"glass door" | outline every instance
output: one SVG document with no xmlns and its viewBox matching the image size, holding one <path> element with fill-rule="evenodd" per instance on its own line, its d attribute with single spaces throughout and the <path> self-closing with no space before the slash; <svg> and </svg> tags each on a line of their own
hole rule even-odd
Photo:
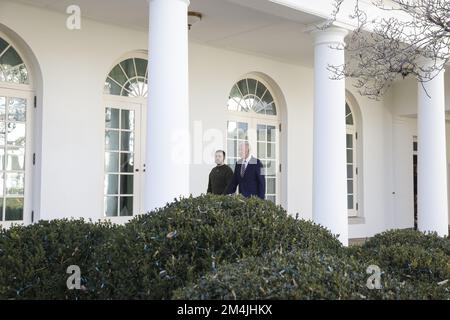
<svg viewBox="0 0 450 320">
<path fill-rule="evenodd" d="M 141 213 L 142 172 L 143 172 L 142 144 L 141 137 L 142 108 L 140 104 L 123 103 L 108 103 L 105 112 L 105 160 L 104 164 L 105 168 L 104 191 L 104 217 L 129 217 Z"/>
<path fill-rule="evenodd" d="M 279 202 L 279 172 L 279 139 L 278 128 L 279 124 L 275 121 L 269 121 L 256 118 L 252 119 L 243 119 L 237 118 L 227 122 L 227 163 L 234 171 L 236 162 L 240 159 L 239 152 L 239 145 L 241 142 L 248 141 L 251 148 L 250 154 L 259 159 L 263 164 L 266 183 L 266 199 L 278 204 Z"/>
<path fill-rule="evenodd" d="M 27 197 L 31 195 L 31 180 L 32 152 L 26 149 L 31 147 L 31 133 L 32 129 L 30 120 L 31 114 L 29 111 L 32 99 L 32 95 L 14 90 L 5 89 L 0 91 L 0 222 L 4 225 L 14 222 L 23 222 L 27 223 L 31 222 L 31 212 L 28 201 L 26 201 Z"/>
</svg>

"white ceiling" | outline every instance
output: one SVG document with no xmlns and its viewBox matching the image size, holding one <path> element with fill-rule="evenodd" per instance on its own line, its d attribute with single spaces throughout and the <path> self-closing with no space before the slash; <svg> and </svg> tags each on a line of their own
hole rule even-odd
<svg viewBox="0 0 450 320">
<path fill-rule="evenodd" d="M 306 26 L 320 22 L 320 18 L 303 13 L 271 2 L 267 0 L 192 0 L 189 10 L 201 12 L 204 19 L 192 27 L 189 36 L 191 40 L 209 45 L 267 57 L 291 63 L 305 65 L 312 65 L 313 59 L 313 49 L 311 39 L 304 31 Z M 109 23 L 139 30 L 147 30 L 148 22 L 148 0 L 15 0 L 21 2 L 64 13 L 68 6 L 74 4 L 79 5 L 82 11 L 82 16 L 102 22 Z"/>
</svg>

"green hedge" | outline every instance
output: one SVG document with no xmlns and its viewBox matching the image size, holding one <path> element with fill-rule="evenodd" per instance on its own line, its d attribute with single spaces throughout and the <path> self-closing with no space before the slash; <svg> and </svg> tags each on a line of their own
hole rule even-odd
<svg viewBox="0 0 450 320">
<path fill-rule="evenodd" d="M 218 196 L 207 195 L 201 197 L 178 200 L 151 214 L 138 217 L 129 222 L 119 235 L 115 244 L 110 244 L 103 252 L 107 254 L 111 264 L 98 267 L 104 272 L 111 270 L 111 277 L 108 278 L 102 291 L 114 288 L 107 296 L 147 299 L 170 299 L 174 290 L 223 265 L 244 257 L 257 256 L 275 250 L 290 250 L 294 247 L 335 253 L 342 249 L 339 241 L 323 228 L 308 222 L 295 220 L 282 209 L 267 201 L 262 201 L 256 198 L 246 200 L 242 197 Z M 127 269 L 121 273 L 116 271 L 122 268 L 124 256 L 129 263 Z"/>
<path fill-rule="evenodd" d="M 2 231 L 0 239 L 0 248 L 5 248 L 0 260 L 1 269 L 0 282 L 0 297 L 11 298 L 33 298 L 37 297 L 57 299 L 75 298 L 152 299 L 170 299 L 173 291 L 222 265 L 250 256 L 258 256 L 274 250 L 289 250 L 296 248 L 337 253 L 342 249 L 340 242 L 326 230 L 310 222 L 296 220 L 279 207 L 268 201 L 263 201 L 256 198 L 246 199 L 239 197 L 205 195 L 201 197 L 178 200 L 150 214 L 137 217 L 124 226 L 85 223 L 81 221 L 63 221 L 43 222 L 26 227 L 18 227 Z M 71 264 L 80 265 L 84 291 L 71 291 L 65 289 L 67 276 L 66 269 Z"/>
<path fill-rule="evenodd" d="M 235 298 L 242 299 L 412 299 L 449 299 L 450 284 L 444 281 L 449 278 L 449 263 L 448 239 L 414 232 L 395 231 L 381 234 L 360 247 L 344 248 L 329 231 L 310 222 L 297 220 L 272 203 L 255 198 L 245 199 L 239 196 L 219 196 L 208 195 L 195 198 L 181 199 L 149 214 L 139 216 L 122 226 L 73 220 L 44 221 L 26 227 L 16 226 L 0 232 L 0 299 L 170 299 L 174 298 L 211 299 Z M 369 264 L 378 264 L 383 272 L 384 290 L 368 290 L 366 286 L 368 275 L 365 271 Z M 68 265 L 77 265 L 81 268 L 82 290 L 68 290 L 66 286 Z"/>
<path fill-rule="evenodd" d="M 118 227 L 107 223 L 99 224 L 87 223 L 83 220 L 54 220 L 50 222 L 44 221 L 28 226 L 14 226 L 7 230 L 0 230 L 0 299 L 8 298 L 73 299 L 79 297 L 80 291 L 67 290 L 66 281 L 69 276 L 66 272 L 69 265 L 77 265 L 87 273 L 91 273 L 94 264 L 97 246 L 106 241 L 111 241 Z M 85 284 L 87 279 L 83 277 L 81 283 Z M 86 291 L 82 294 L 86 297 Z"/>
</svg>

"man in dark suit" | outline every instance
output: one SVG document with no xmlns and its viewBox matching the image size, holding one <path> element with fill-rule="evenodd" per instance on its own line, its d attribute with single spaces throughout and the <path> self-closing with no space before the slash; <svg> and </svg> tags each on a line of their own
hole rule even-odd
<svg viewBox="0 0 450 320">
<path fill-rule="evenodd" d="M 263 166 L 260 160 L 250 155 L 250 147 L 248 142 L 242 142 L 239 147 L 240 155 L 241 159 L 237 162 L 233 176 L 233 177 L 228 188 L 228 193 L 232 194 L 236 192 L 237 187 L 239 187 L 239 193 L 246 197 L 256 196 L 262 199 L 265 199 L 265 178 L 263 172 Z"/>
</svg>

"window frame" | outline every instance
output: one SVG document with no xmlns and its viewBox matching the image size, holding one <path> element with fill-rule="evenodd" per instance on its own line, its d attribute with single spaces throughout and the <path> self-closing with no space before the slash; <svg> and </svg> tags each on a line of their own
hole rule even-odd
<svg viewBox="0 0 450 320">
<path fill-rule="evenodd" d="M 281 133 L 279 129 L 281 124 L 280 105 L 276 95 L 273 89 L 265 80 L 253 75 L 247 75 L 240 78 L 233 83 L 227 95 L 227 102 L 226 106 L 227 118 L 225 124 L 225 129 L 226 135 L 225 135 L 227 155 L 227 165 L 228 163 L 228 141 L 230 140 L 228 137 L 228 122 L 232 121 L 235 122 L 242 122 L 248 124 L 248 138 L 251 148 L 250 154 L 257 158 L 258 158 L 257 150 L 258 146 L 257 133 L 257 125 L 264 125 L 275 126 L 276 134 L 276 159 L 275 157 L 276 165 L 276 204 L 279 205 L 282 201 L 281 178 L 282 176 L 280 170 L 281 158 Z M 243 79 L 253 79 L 263 84 L 272 96 L 276 110 L 276 115 L 272 115 L 257 113 L 252 109 L 247 112 L 236 110 L 229 110 L 228 105 L 229 97 L 232 89 Z"/>
<path fill-rule="evenodd" d="M 24 204 L 23 220 L 7 221 L 0 221 L 0 227 L 7 229 L 14 225 L 28 225 L 32 223 L 34 206 L 33 190 L 35 170 L 35 166 L 33 163 L 33 155 L 35 152 L 35 127 L 36 109 L 34 106 L 35 101 L 34 76 L 32 66 L 28 58 L 17 44 L 7 35 L 4 32 L 0 31 L 0 38 L 4 39 L 11 47 L 13 47 L 22 60 L 27 70 L 28 80 L 28 84 L 21 84 L 9 82 L 4 82 L 0 81 L 0 96 L 12 97 L 26 99 L 27 101 L 25 139 L 26 139 L 25 150 Z M 36 220 L 36 215 L 33 219 Z"/>
</svg>

